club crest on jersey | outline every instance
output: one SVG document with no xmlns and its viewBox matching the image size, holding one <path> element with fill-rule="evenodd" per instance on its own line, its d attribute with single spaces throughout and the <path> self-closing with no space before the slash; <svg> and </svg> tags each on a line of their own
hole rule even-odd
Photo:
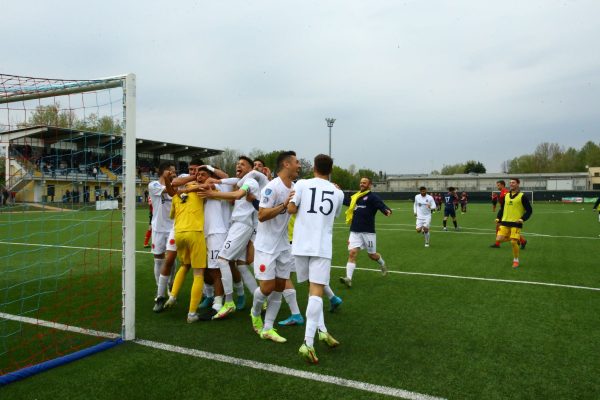
<svg viewBox="0 0 600 400">
<path fill-rule="evenodd" d="M 272 192 L 273 191 L 269 188 L 268 187 L 265 191 L 265 196 L 269 196 Z"/>
<path fill-rule="evenodd" d="M 265 272 L 266 268 L 267 267 L 263 264 L 261 264 L 259 268 L 260 272 Z"/>
</svg>

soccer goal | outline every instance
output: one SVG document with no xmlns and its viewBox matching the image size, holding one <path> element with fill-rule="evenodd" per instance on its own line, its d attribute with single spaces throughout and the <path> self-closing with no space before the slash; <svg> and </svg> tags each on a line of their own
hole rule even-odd
<svg viewBox="0 0 600 400">
<path fill-rule="evenodd" d="M 0 226 L 0 382 L 0 386 L 49 367 L 63 363 L 135 338 L 135 220 L 136 194 L 135 79 L 134 74 L 91 80 L 71 80 L 36 78 L 0 74 Z"/>
<path fill-rule="evenodd" d="M 527 197 L 531 204 L 533 204 L 534 200 L 534 191 L 522 190 L 521 192 Z M 498 196 L 500 195 L 500 191 L 499 191 L 495 190 L 497 191 L 492 191 L 491 195 L 495 194 Z"/>
</svg>

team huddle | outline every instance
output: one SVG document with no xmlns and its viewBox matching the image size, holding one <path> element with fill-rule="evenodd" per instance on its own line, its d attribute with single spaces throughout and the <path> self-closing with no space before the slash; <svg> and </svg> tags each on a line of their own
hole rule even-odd
<svg viewBox="0 0 600 400">
<path fill-rule="evenodd" d="M 324 320 L 322 296 L 327 295 L 332 313 L 343 302 L 330 288 L 333 227 L 335 218 L 340 215 L 343 205 L 347 205 L 346 222 L 350 227 L 346 276 L 339 279 L 350 289 L 358 252 L 365 248 L 370 259 L 378 263 L 383 275 L 387 275 L 387 268 L 382 256 L 376 251 L 375 216 L 378 211 L 389 217 L 393 212 L 371 189 L 370 178 L 361 178 L 359 192 L 347 197 L 329 178 L 334 162 L 329 156 L 321 154 L 314 158 L 314 178 L 298 180 L 300 164 L 294 151 L 281 152 L 277 159 L 277 175 L 270 181 L 271 174 L 262 161 L 240 156 L 236 166 L 236 176 L 230 179 L 224 171 L 194 159 L 189 165 L 188 173 L 177 176 L 173 163 L 162 163 L 158 168 L 159 179 L 149 183 L 148 189 L 153 209 L 151 218 L 154 271 L 157 288 L 154 309 L 157 313 L 174 306 L 188 271 L 192 269 L 193 281 L 187 318 L 188 323 L 209 319 L 218 320 L 246 307 L 245 288 L 251 293 L 250 322 L 254 331 L 262 339 L 282 343 L 287 341 L 274 327 L 283 299 L 290 307 L 290 316 L 276 323 L 281 326 L 306 324 L 304 340 L 299 349 L 299 355 L 309 363 L 319 363 L 314 346 L 315 337 L 331 348 L 340 344 L 328 331 Z M 521 225 L 531 214 L 531 206 L 517 189 L 513 197 L 513 179 L 508 200 L 500 203 L 498 240 L 515 242 L 519 239 Z M 424 234 L 425 246 L 429 247 L 431 214 L 438 206 L 423 186 L 414 201 L 417 232 Z M 294 285 L 290 277 L 292 272 L 296 273 L 298 283 L 309 281 L 309 297 L 304 320 L 298 306 Z M 454 226 L 458 230 L 454 208 L 455 190 L 451 187 L 445 198 L 444 231 L 448 217 L 452 217 Z M 180 260 L 180 268 L 174 273 L 175 258 Z M 518 244 L 515 264 L 518 265 Z"/>
</svg>

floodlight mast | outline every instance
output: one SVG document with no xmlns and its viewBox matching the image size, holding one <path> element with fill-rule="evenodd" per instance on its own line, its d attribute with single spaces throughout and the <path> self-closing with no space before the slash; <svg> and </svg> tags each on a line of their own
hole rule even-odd
<svg viewBox="0 0 600 400">
<path fill-rule="evenodd" d="M 326 122 L 329 129 L 329 151 L 328 155 L 331 157 L 332 152 L 331 151 L 331 141 L 332 139 L 331 132 L 333 125 L 336 120 L 335 118 L 325 118 Z"/>
</svg>

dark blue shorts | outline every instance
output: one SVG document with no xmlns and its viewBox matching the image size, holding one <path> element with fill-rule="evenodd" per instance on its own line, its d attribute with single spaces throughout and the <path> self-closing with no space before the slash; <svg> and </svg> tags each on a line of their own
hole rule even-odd
<svg viewBox="0 0 600 400">
<path fill-rule="evenodd" d="M 448 217 L 450 216 L 454 218 L 456 217 L 456 213 L 454 208 L 445 207 L 444 210 L 444 217 Z"/>
</svg>

